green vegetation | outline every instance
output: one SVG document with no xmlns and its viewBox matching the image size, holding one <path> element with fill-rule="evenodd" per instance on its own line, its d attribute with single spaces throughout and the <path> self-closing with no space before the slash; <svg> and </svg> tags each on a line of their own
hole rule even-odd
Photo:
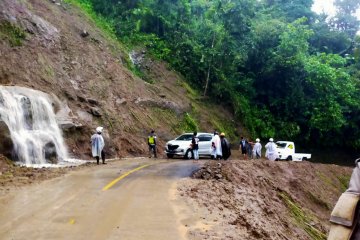
<svg viewBox="0 0 360 240">
<path fill-rule="evenodd" d="M 68 4 L 72 4 L 78 7 L 87 15 L 89 19 L 93 20 L 97 27 L 98 27 L 111 38 L 116 39 L 117 39 L 115 32 L 114 22 L 109 20 L 109 19 L 102 16 L 96 13 L 93 8 L 92 1 L 90 0 L 66 0 L 64 1 Z"/>
<path fill-rule="evenodd" d="M 360 6 L 360 2 L 351 0 L 335 1 L 337 15 L 331 18 L 311 12 L 312 0 L 297 0 L 289 2 L 278 0 L 273 1 L 265 0 L 224 1 L 184 0 L 171 1 L 155 0 L 111 1 L 97 0 L 66 0 L 76 4 L 86 10 L 101 25 L 109 26 L 109 31 L 129 46 L 146 47 L 153 56 L 168 61 L 170 66 L 184 75 L 190 85 L 214 102 L 219 103 L 232 109 L 238 121 L 242 122 L 252 137 L 268 138 L 273 137 L 326 146 L 343 146 L 360 149 L 360 57 L 360 37 L 355 34 L 359 29 L 359 20 L 352 15 Z M 195 95 L 189 90 L 189 95 Z"/>
<path fill-rule="evenodd" d="M 349 175 L 346 175 L 342 176 L 337 176 L 338 179 L 340 183 L 341 191 L 343 192 L 347 190 L 348 189 L 351 176 Z"/>
<path fill-rule="evenodd" d="M 26 37 L 26 35 L 24 31 L 22 29 L 15 25 L 7 21 L 1 21 L 0 24 L 0 39 L 4 39 L 8 41 L 11 47 L 12 46 L 13 47 L 22 45 L 23 41 Z"/>
<path fill-rule="evenodd" d="M 323 182 L 324 183 L 329 186 L 331 186 L 335 188 L 339 188 L 338 187 L 333 181 L 333 180 L 321 172 L 317 171 L 316 173 L 317 175 Z"/>
<path fill-rule="evenodd" d="M 178 80 L 177 84 L 182 87 L 186 89 L 188 95 L 191 99 L 195 99 L 198 94 L 189 84 L 181 80 Z"/>
<path fill-rule="evenodd" d="M 283 201 L 285 203 L 291 214 L 294 218 L 299 226 L 304 229 L 309 236 L 314 240 L 325 240 L 326 238 L 326 234 L 322 232 L 314 226 L 312 225 L 314 217 L 308 214 L 302 209 L 300 205 L 295 202 L 286 192 L 278 192 L 279 196 Z"/>
<path fill-rule="evenodd" d="M 333 175 L 337 177 L 334 180 L 328 177 L 324 174 L 322 172 L 318 172 L 318 170 L 316 173 L 317 175 L 323 182 L 324 183 L 335 188 L 335 189 L 339 189 L 339 192 L 343 192 L 346 190 L 347 190 L 349 182 L 350 182 L 351 175 L 346 175 L 340 176 L 335 174 Z M 339 181 L 336 181 L 337 180 Z"/>
<path fill-rule="evenodd" d="M 191 132 L 198 131 L 199 129 L 198 125 L 196 121 L 189 113 L 185 113 L 182 120 L 179 124 L 178 128 L 180 129 L 184 132 Z"/>
<path fill-rule="evenodd" d="M 224 119 L 219 119 L 218 117 L 214 116 L 211 120 L 211 122 L 215 129 L 220 133 L 224 132 L 226 136 L 226 138 L 232 142 L 237 142 L 238 140 L 238 138 L 236 128 L 234 123 L 230 121 L 224 121 Z"/>
<path fill-rule="evenodd" d="M 128 57 L 127 52 L 128 52 L 124 46 L 119 40 L 116 33 L 115 28 L 116 24 L 115 21 L 98 14 L 94 9 L 92 4 L 92 0 L 64 0 L 65 3 L 76 6 L 82 10 L 86 15 L 98 28 L 102 30 L 102 31 L 109 40 L 113 40 L 112 43 L 117 47 L 112 46 L 108 49 L 112 50 L 116 49 L 117 50 L 115 54 L 118 54 L 118 50 L 121 49 L 122 60 L 126 67 L 130 69 L 136 76 L 138 74 L 140 78 L 142 73 L 133 65 Z M 98 39 L 92 37 L 90 40 L 96 44 L 99 43 Z"/>
<path fill-rule="evenodd" d="M 311 192 L 306 192 L 308 197 L 309 197 L 310 200 L 319 206 L 320 206 L 326 209 L 327 210 L 331 210 L 331 206 L 326 202 L 324 201 L 320 198 L 316 196 Z"/>
</svg>

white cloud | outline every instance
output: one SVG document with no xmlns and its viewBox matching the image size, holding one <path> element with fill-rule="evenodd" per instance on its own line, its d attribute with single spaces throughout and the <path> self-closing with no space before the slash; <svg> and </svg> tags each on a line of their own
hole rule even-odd
<svg viewBox="0 0 360 240">
<path fill-rule="evenodd" d="M 331 16 L 334 16 L 336 12 L 336 10 L 333 5 L 334 0 L 326 0 L 328 1 L 322 0 L 314 0 L 314 3 L 312 7 L 312 10 L 317 13 L 325 13 Z"/>
<path fill-rule="evenodd" d="M 333 5 L 334 1 L 335 0 L 314 0 L 314 3 L 312 7 L 312 10 L 317 13 L 323 13 L 323 12 L 329 15 L 329 16 L 333 16 L 336 14 L 336 10 Z M 358 9 L 356 13 L 356 17 L 357 16 L 359 20 L 360 18 L 360 9 Z"/>
</svg>

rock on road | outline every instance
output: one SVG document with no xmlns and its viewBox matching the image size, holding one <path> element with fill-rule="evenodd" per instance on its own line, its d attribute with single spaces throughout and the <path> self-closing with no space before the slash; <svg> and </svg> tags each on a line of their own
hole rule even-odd
<svg viewBox="0 0 360 240">
<path fill-rule="evenodd" d="M 187 239 L 186 230 L 183 225 L 180 212 L 189 211 L 188 206 L 175 198 L 176 182 L 181 178 L 189 176 L 199 165 L 189 161 L 181 161 L 152 160 L 144 158 L 142 159 L 129 159 L 116 161 L 103 165 L 83 169 L 69 173 L 61 177 L 15 190 L 0 198 L 0 239 L 10 239 L 14 240 L 31 239 L 119 239 L 123 240 L 130 239 L 138 240 Z M 117 182 L 107 190 L 103 190 L 109 183 L 130 171 L 146 164 L 150 165 L 132 173 Z"/>
</svg>

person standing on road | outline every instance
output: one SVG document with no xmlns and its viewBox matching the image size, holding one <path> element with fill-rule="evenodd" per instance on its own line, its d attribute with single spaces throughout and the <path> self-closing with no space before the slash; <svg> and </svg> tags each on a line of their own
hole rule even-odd
<svg viewBox="0 0 360 240">
<path fill-rule="evenodd" d="M 152 152 L 154 154 L 154 158 L 157 158 L 156 145 L 156 137 L 155 132 L 153 129 L 150 133 L 150 134 L 147 139 L 148 144 L 149 148 L 149 158 L 153 157 L 152 156 Z"/>
<path fill-rule="evenodd" d="M 266 151 L 265 157 L 272 161 L 274 161 L 279 157 L 277 151 L 276 147 L 278 146 L 273 142 L 273 138 L 270 138 L 268 143 L 265 145 Z"/>
<path fill-rule="evenodd" d="M 217 131 L 216 132 L 215 130 L 214 135 L 212 139 L 212 154 L 211 152 L 212 158 L 217 159 L 221 159 L 222 156 L 221 141 Z"/>
<path fill-rule="evenodd" d="M 96 134 L 93 134 L 91 138 L 92 154 L 92 155 L 97 161 L 98 166 L 100 157 L 102 158 L 102 163 L 105 164 L 105 154 L 104 149 L 103 151 L 105 145 L 104 140 L 102 136 L 103 127 L 100 127 L 100 126 L 96 128 Z"/>
<path fill-rule="evenodd" d="M 240 144 L 240 148 L 241 152 L 244 157 L 245 160 L 247 160 L 247 147 L 248 143 L 247 140 L 242 137 L 241 136 Z"/>
<path fill-rule="evenodd" d="M 257 137 L 256 142 L 253 148 L 253 157 L 257 159 L 261 158 L 261 152 L 262 146 L 260 142 L 260 139 L 258 138 Z"/>
<path fill-rule="evenodd" d="M 222 157 L 225 160 L 227 160 L 231 155 L 230 143 L 228 141 L 225 137 L 225 133 L 221 133 L 220 136 L 221 141 Z"/>
<path fill-rule="evenodd" d="M 194 132 L 193 135 L 191 143 L 192 155 L 195 161 L 199 160 L 199 155 L 198 151 L 199 147 L 198 148 L 199 138 L 197 136 L 197 132 Z"/>
</svg>

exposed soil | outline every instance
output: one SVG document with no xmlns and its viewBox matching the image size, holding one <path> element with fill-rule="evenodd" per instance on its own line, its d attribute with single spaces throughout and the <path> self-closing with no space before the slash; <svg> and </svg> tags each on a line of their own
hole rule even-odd
<svg viewBox="0 0 360 240">
<path fill-rule="evenodd" d="M 164 143 L 183 131 L 179 125 L 187 112 L 193 112 L 202 131 L 211 131 L 215 128 L 219 128 L 218 123 L 229 122 L 232 137 L 239 129 L 232 120 L 232 114 L 218 106 L 206 105 L 206 100 L 199 99 L 194 91 L 186 85 L 181 76 L 170 69 L 163 63 L 148 59 L 146 53 L 142 67 L 145 80 L 151 80 L 152 85 L 141 79 L 127 69 L 132 64 L 123 46 L 96 27 L 94 22 L 78 9 L 61 1 L 27 0 L 2 0 L 0 6 L 0 84 L 23 86 L 46 92 L 57 97 L 67 112 L 67 120 L 73 122 L 63 132 L 70 152 L 73 156 L 84 159 L 90 158 L 89 139 L 98 125 L 105 126 L 106 155 L 113 157 L 134 156 L 146 155 L 147 151 L 146 137 L 152 128 L 157 132 L 159 144 L 158 152 L 162 155 Z M 82 35 L 84 31 L 88 32 L 88 36 Z"/>
<path fill-rule="evenodd" d="M 74 125 L 64 130 L 64 136 L 71 155 L 85 159 L 90 159 L 89 138 L 98 124 L 105 127 L 106 152 L 108 157 L 143 156 L 147 153 L 146 137 L 150 129 L 155 129 L 158 135 L 159 145 L 159 156 L 163 151 L 164 143 L 182 131 L 179 125 L 187 112 L 194 113 L 202 131 L 211 131 L 226 122 L 229 130 L 225 133 L 231 137 L 240 134 L 246 136 L 246 132 L 239 124 L 232 121 L 231 111 L 215 106 L 190 89 L 179 75 L 160 62 L 149 60 L 144 62 L 147 83 L 128 70 L 129 60 L 123 46 L 99 30 L 91 20 L 75 7 L 44 0 L 0 0 L 0 84 L 23 86 L 43 91 L 54 95 L 68 111 L 68 117 Z M 227 162 L 212 162 L 199 172 L 195 174 L 197 178 L 184 180 L 178 184 L 179 196 L 190 205 L 195 206 L 197 213 L 202 216 L 202 221 L 193 226 L 188 226 L 190 239 L 324 239 L 329 226 L 327 221 L 331 210 L 341 192 L 345 190 L 351 172 L 350 168 L 301 162 L 270 162 L 265 160 L 249 161 L 232 160 Z M 35 169 L 15 166 L 7 159 L 0 157 L 0 194 L 4 194 L 12 188 L 62 175 L 75 168 Z M 85 29 L 90 36 L 80 36 Z M 238 156 L 236 152 L 232 156 Z"/>
<path fill-rule="evenodd" d="M 80 166 L 75 167 L 73 166 L 57 168 L 31 168 L 19 166 L 14 164 L 13 162 L 2 155 L 0 155 L 0 196 L 6 194 L 12 190 L 17 188 L 31 184 L 37 183 L 64 175 L 70 171 L 78 170 L 83 168 L 94 167 L 97 165 L 94 163 L 87 163 Z"/>
<path fill-rule="evenodd" d="M 316 164 L 307 162 L 273 162 L 266 160 L 233 160 L 220 162 L 214 161 L 207 164 L 199 171 L 194 174 L 194 178 L 190 180 L 185 180 L 178 185 L 179 193 L 188 204 L 196 206 L 196 212 L 202 215 L 203 222 L 194 226 L 189 226 L 191 239 L 303 239 L 325 239 L 329 226 L 328 220 L 331 210 L 342 192 L 346 189 L 351 172 L 350 168 L 333 165 Z"/>
</svg>

